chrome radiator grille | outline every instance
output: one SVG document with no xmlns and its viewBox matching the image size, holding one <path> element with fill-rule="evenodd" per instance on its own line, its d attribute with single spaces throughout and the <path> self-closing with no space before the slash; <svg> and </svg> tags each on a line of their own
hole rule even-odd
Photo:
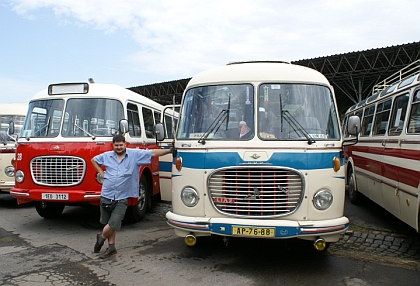
<svg viewBox="0 0 420 286">
<path fill-rule="evenodd" d="M 77 157 L 65 156 L 46 156 L 42 157 L 37 157 L 31 160 L 31 164 L 30 165 L 32 178 L 36 184 L 47 186 L 71 186 L 79 184 L 83 179 L 85 173 L 86 165 L 83 159 Z"/>
<path fill-rule="evenodd" d="M 242 167 L 240 168 L 230 168 L 217 170 L 209 176 L 208 183 L 209 193 L 211 201 L 216 209 L 221 213 L 235 216 L 248 217 L 267 217 L 280 216 L 292 213 L 297 209 L 301 202 L 304 191 L 304 180 L 300 173 L 290 169 L 269 167 Z"/>
</svg>

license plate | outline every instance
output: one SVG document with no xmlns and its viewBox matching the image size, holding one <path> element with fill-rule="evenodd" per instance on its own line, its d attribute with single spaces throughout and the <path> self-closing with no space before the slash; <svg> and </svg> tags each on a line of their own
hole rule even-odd
<svg viewBox="0 0 420 286">
<path fill-rule="evenodd" d="M 68 200 L 69 198 L 68 194 L 66 193 L 42 193 L 42 199 L 45 200 Z"/>
<path fill-rule="evenodd" d="M 241 236 L 245 236 L 264 237 L 274 237 L 275 235 L 275 229 L 273 228 L 266 228 L 252 227 L 232 226 L 232 235 Z"/>
</svg>

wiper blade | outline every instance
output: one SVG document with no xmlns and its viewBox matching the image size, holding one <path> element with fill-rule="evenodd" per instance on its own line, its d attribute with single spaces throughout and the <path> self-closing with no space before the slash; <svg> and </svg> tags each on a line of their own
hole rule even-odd
<svg viewBox="0 0 420 286">
<path fill-rule="evenodd" d="M 45 131 L 44 135 L 45 137 L 48 133 L 51 119 L 51 116 L 49 116 L 46 124 L 38 129 L 38 130 L 34 132 L 34 134 L 35 136 L 38 132 L 40 137 L 41 135 L 41 133 L 45 127 Z"/>
<path fill-rule="evenodd" d="M 216 130 L 215 133 L 217 132 L 224 120 L 228 117 L 229 113 L 229 109 L 223 109 L 213 121 L 201 137 L 198 141 L 198 143 L 200 143 L 204 145 L 207 138 L 214 130 Z"/>
<path fill-rule="evenodd" d="M 284 117 L 289 124 L 293 129 L 294 132 L 296 132 L 296 134 L 301 134 L 306 137 L 307 141 L 308 139 L 308 144 L 310 145 L 316 142 L 310 135 L 302 126 L 293 116 L 290 112 L 286 110 L 287 111 L 283 111 Z"/>
<path fill-rule="evenodd" d="M 93 135 L 88 132 L 81 127 L 76 124 L 78 118 L 77 115 L 74 121 L 74 127 L 76 127 L 83 132 L 90 136 L 92 139 L 93 140 L 97 137 Z M 73 134 L 75 135 L 75 130 L 73 130 Z"/>
</svg>

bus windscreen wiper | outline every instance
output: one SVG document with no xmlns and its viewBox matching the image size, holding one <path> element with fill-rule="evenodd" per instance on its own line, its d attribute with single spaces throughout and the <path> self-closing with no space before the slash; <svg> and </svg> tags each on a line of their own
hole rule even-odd
<svg viewBox="0 0 420 286">
<path fill-rule="evenodd" d="M 96 136 L 91 134 L 85 130 L 81 127 L 77 125 L 77 122 L 78 118 L 76 115 L 74 122 L 74 127 L 76 127 L 83 132 L 91 137 L 93 141 L 96 137 Z M 75 137 L 75 129 L 73 129 L 73 133 Z"/>
<path fill-rule="evenodd" d="M 226 119 L 226 130 L 228 130 L 229 118 L 230 110 L 231 94 L 229 94 L 228 105 L 227 109 L 223 109 L 213 121 L 198 141 L 198 143 L 205 144 L 205 141 L 210 134 L 215 130 L 214 134 L 215 132 L 216 134 L 218 130 L 222 124 L 225 119 Z"/>
<path fill-rule="evenodd" d="M 201 137 L 198 141 L 198 143 L 205 144 L 205 141 L 210 134 L 215 130 L 217 130 L 213 133 L 216 133 L 222 124 L 229 115 L 229 109 L 223 109 L 213 121 Z"/>
<path fill-rule="evenodd" d="M 293 116 L 290 112 L 286 110 L 287 111 L 283 111 L 284 117 L 289 124 L 292 128 L 295 133 L 299 135 L 300 134 L 301 134 L 306 137 L 307 141 L 308 139 L 308 144 L 310 145 L 316 142 L 310 135 L 302 126 Z"/>
<path fill-rule="evenodd" d="M 52 116 L 49 116 L 46 124 L 38 129 L 38 130 L 34 132 L 34 135 L 39 134 L 39 136 L 42 136 L 41 134 L 43 130 L 44 132 L 45 130 L 45 134 L 43 136 L 46 136 L 48 133 L 50 127 L 51 117 Z"/>
</svg>

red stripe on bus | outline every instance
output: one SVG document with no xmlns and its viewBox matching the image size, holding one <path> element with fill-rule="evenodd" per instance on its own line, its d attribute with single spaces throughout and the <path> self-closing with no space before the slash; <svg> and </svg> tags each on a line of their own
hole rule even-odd
<svg viewBox="0 0 420 286">
<path fill-rule="evenodd" d="M 384 163 L 379 161 L 362 157 L 355 155 L 352 156 L 355 166 L 359 168 L 373 173 L 382 177 L 390 179 L 408 185 L 412 187 L 417 188 L 420 182 L 420 170 L 413 170 L 389 164 Z"/>
</svg>

